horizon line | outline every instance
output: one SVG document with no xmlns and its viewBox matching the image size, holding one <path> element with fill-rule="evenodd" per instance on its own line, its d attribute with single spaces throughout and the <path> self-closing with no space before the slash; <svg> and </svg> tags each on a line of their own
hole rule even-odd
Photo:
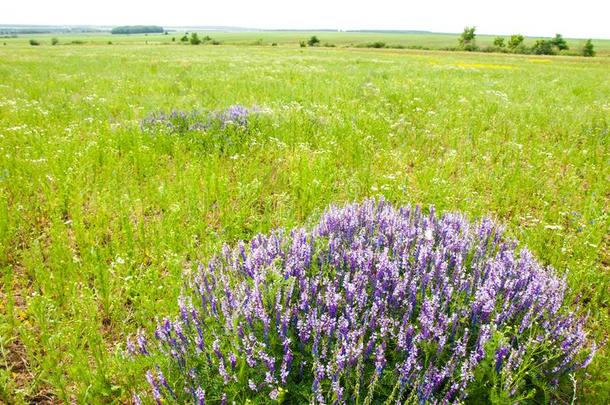
<svg viewBox="0 0 610 405">
<path fill-rule="evenodd" d="M 300 32 L 333 32 L 391 33 L 401 33 L 451 35 L 459 35 L 461 32 L 449 32 L 433 31 L 422 29 L 368 28 L 351 28 L 347 29 L 335 28 L 262 28 L 241 26 L 225 25 L 174 25 L 152 24 L 122 24 L 118 25 L 114 24 L 47 24 L 7 23 L 9 24 L 0 23 L 0 29 L 7 28 L 94 28 L 102 30 L 125 26 L 157 26 L 167 29 L 189 28 L 196 29 L 220 31 L 220 30 L 248 32 L 275 32 L 279 31 Z M 531 38 L 545 38 L 548 36 L 531 34 L 523 34 L 519 32 L 510 34 L 502 33 L 478 33 L 478 35 L 487 36 L 508 36 L 518 34 Z M 567 39 L 587 39 L 610 40 L 609 38 L 578 36 L 568 36 Z"/>
</svg>

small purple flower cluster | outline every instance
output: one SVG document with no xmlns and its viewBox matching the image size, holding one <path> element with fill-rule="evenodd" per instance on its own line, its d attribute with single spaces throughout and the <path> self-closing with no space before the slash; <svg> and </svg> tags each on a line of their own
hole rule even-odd
<svg viewBox="0 0 610 405">
<path fill-rule="evenodd" d="M 474 372 L 488 364 L 498 388 L 512 397 L 532 388 L 522 376 L 534 373 L 538 381 L 550 382 L 590 363 L 596 345 L 587 352 L 589 344 L 584 329 L 584 319 L 562 308 L 567 284 L 549 268 L 542 267 L 526 249 L 516 252 L 516 243 L 503 238 L 501 229 L 488 219 L 473 224 L 458 214 L 437 215 L 408 207 L 396 209 L 384 201 L 367 200 L 363 203 L 329 208 L 311 233 L 303 229 L 256 236 L 249 244 L 239 243 L 235 248 L 224 247 L 221 254 L 189 278 L 185 292 L 179 301 L 180 313 L 176 320 L 162 319 L 155 332 L 156 350 L 140 335 L 127 348 L 133 356 L 155 357 L 149 353 L 156 352 L 176 379 L 171 387 L 157 365 L 147 376 L 155 400 L 176 398 L 184 392 L 193 402 L 203 403 L 203 390 L 216 390 L 217 403 L 233 400 L 263 395 L 274 400 L 280 395 L 305 395 L 314 403 L 349 403 L 384 399 L 391 402 L 457 403 L 465 399 L 472 384 L 488 384 L 492 381 L 476 381 Z M 304 396 L 291 398 L 298 403 Z"/>
<path fill-rule="evenodd" d="M 257 107 L 247 108 L 241 105 L 237 104 L 229 107 L 225 110 L 208 113 L 195 111 L 189 112 L 174 110 L 169 113 L 154 113 L 140 121 L 140 127 L 142 131 L 145 131 L 160 127 L 165 129 L 171 133 L 177 133 L 181 134 L 191 131 L 205 131 L 218 126 L 223 129 L 231 125 L 237 126 L 243 128 L 247 127 L 249 118 L 252 114 L 262 111 Z"/>
<path fill-rule="evenodd" d="M 249 109 L 241 105 L 237 104 L 228 108 L 224 111 L 216 113 L 216 117 L 220 120 L 222 126 L 233 124 L 238 125 L 243 127 L 247 126 L 248 122 L 248 118 L 251 113 L 259 111 L 257 107 L 253 107 Z"/>
</svg>

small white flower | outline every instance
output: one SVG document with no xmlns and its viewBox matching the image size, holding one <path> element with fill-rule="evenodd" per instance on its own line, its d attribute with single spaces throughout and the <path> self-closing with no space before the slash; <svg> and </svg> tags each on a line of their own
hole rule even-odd
<svg viewBox="0 0 610 405">
<path fill-rule="evenodd" d="M 424 238 L 429 241 L 432 241 L 433 239 L 433 233 L 431 228 L 427 228 L 424 233 Z"/>
</svg>

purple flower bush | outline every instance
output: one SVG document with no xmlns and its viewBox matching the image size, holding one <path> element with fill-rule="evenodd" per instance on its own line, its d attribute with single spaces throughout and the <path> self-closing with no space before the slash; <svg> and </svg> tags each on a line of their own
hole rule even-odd
<svg viewBox="0 0 610 405">
<path fill-rule="evenodd" d="M 146 132 L 155 131 L 159 129 L 163 129 L 171 134 L 182 134 L 194 131 L 203 131 L 212 130 L 218 128 L 224 129 L 231 126 L 241 128 L 247 128 L 250 117 L 254 114 L 263 111 L 257 107 L 247 108 L 241 105 L 237 104 L 224 110 L 206 113 L 197 111 L 187 112 L 178 110 L 174 110 L 169 113 L 153 113 L 140 121 L 140 128 Z"/>
<path fill-rule="evenodd" d="M 146 363 L 150 397 L 157 402 L 232 403 L 282 401 L 288 403 L 405 403 L 513 402 L 548 395 L 573 371 L 586 367 L 595 353 L 595 344 L 588 341 L 584 328 L 585 320 L 563 306 L 567 283 L 550 268 L 540 265 L 527 249 L 516 251 L 516 243 L 503 237 L 501 229 L 488 219 L 472 224 L 459 214 L 436 215 L 432 208 L 429 214 L 409 207 L 396 208 L 384 201 L 369 200 L 339 208 L 331 206 L 312 231 L 297 228 L 288 233 L 278 230 L 233 247 L 225 246 L 220 254 L 187 278 L 176 319 L 161 319 L 150 342 L 141 333 L 128 340 L 127 348 L 132 359 Z M 141 394 L 133 395 L 137 403 Z"/>
</svg>

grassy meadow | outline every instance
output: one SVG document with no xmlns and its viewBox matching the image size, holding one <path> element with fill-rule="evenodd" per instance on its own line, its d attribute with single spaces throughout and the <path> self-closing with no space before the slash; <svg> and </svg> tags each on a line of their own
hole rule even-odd
<svg viewBox="0 0 610 405">
<path fill-rule="evenodd" d="M 292 47 L 299 46 L 299 42 L 306 41 L 313 35 L 317 36 L 320 40 L 320 46 L 327 47 L 362 47 L 375 42 L 380 42 L 391 48 L 421 48 L 433 50 L 444 50 L 455 48 L 458 44 L 459 34 L 443 33 L 374 32 L 303 31 L 268 31 L 252 32 L 215 30 L 217 31 L 197 31 L 201 37 L 208 36 L 224 45 L 246 45 Z M 0 43 L 6 46 L 17 45 L 27 45 L 30 39 L 38 40 L 41 45 L 50 45 L 53 38 L 57 38 L 60 45 L 119 45 L 123 44 L 160 45 L 178 44 L 185 33 L 180 31 L 169 31 L 167 35 L 161 34 L 147 34 L 113 35 L 109 33 L 45 34 L 19 34 L 15 39 L 9 36 L 0 39 Z M 595 50 L 599 56 L 610 56 L 610 39 L 593 39 Z M 566 54 L 578 54 L 586 42 L 586 38 L 566 38 L 567 42 L 570 47 Z M 476 35 L 476 42 L 479 47 L 484 48 L 492 46 L 496 35 Z M 531 47 L 540 37 L 525 37 L 524 46 Z M 511 35 L 504 35 L 506 42 Z"/>
<path fill-rule="evenodd" d="M 50 46 L 50 36 L 27 36 L 5 39 L 7 46 L 0 46 L 0 403 L 122 403 L 131 400 L 131 388 L 146 385 L 139 368 L 122 357 L 126 337 L 142 327 L 151 332 L 157 317 L 175 314 L 182 273 L 215 253 L 224 244 L 249 239 L 261 231 L 312 224 L 328 204 L 381 196 L 397 204 L 433 205 L 441 212 L 461 211 L 471 218 L 489 216 L 504 224 L 509 234 L 531 249 L 539 260 L 563 273 L 588 320 L 589 333 L 600 343 L 610 330 L 610 61 L 600 50 L 610 48 L 610 41 L 597 41 L 598 58 L 556 57 L 408 50 L 336 48 L 299 48 L 296 34 L 218 34 L 214 36 L 234 46 L 172 46 L 170 36 L 101 37 L 80 45 L 66 45 L 74 38 L 59 36 L 61 46 Z M 266 109 L 252 123 L 246 137 L 218 148 L 205 147 L 191 136 L 154 135 L 140 130 L 140 120 L 157 111 L 220 110 L 237 103 Z M 586 371 L 576 374 L 576 401 L 592 404 L 610 403 L 610 351 L 604 346 Z M 281 46 L 244 46 L 261 38 Z M 28 46 L 29 37 L 45 40 L 43 46 Z M 321 42 L 341 42 L 320 33 Z M 151 37 L 168 45 L 154 45 Z M 378 40 L 370 35 L 361 42 Z M 109 39 L 121 46 L 105 45 Z"/>
</svg>

